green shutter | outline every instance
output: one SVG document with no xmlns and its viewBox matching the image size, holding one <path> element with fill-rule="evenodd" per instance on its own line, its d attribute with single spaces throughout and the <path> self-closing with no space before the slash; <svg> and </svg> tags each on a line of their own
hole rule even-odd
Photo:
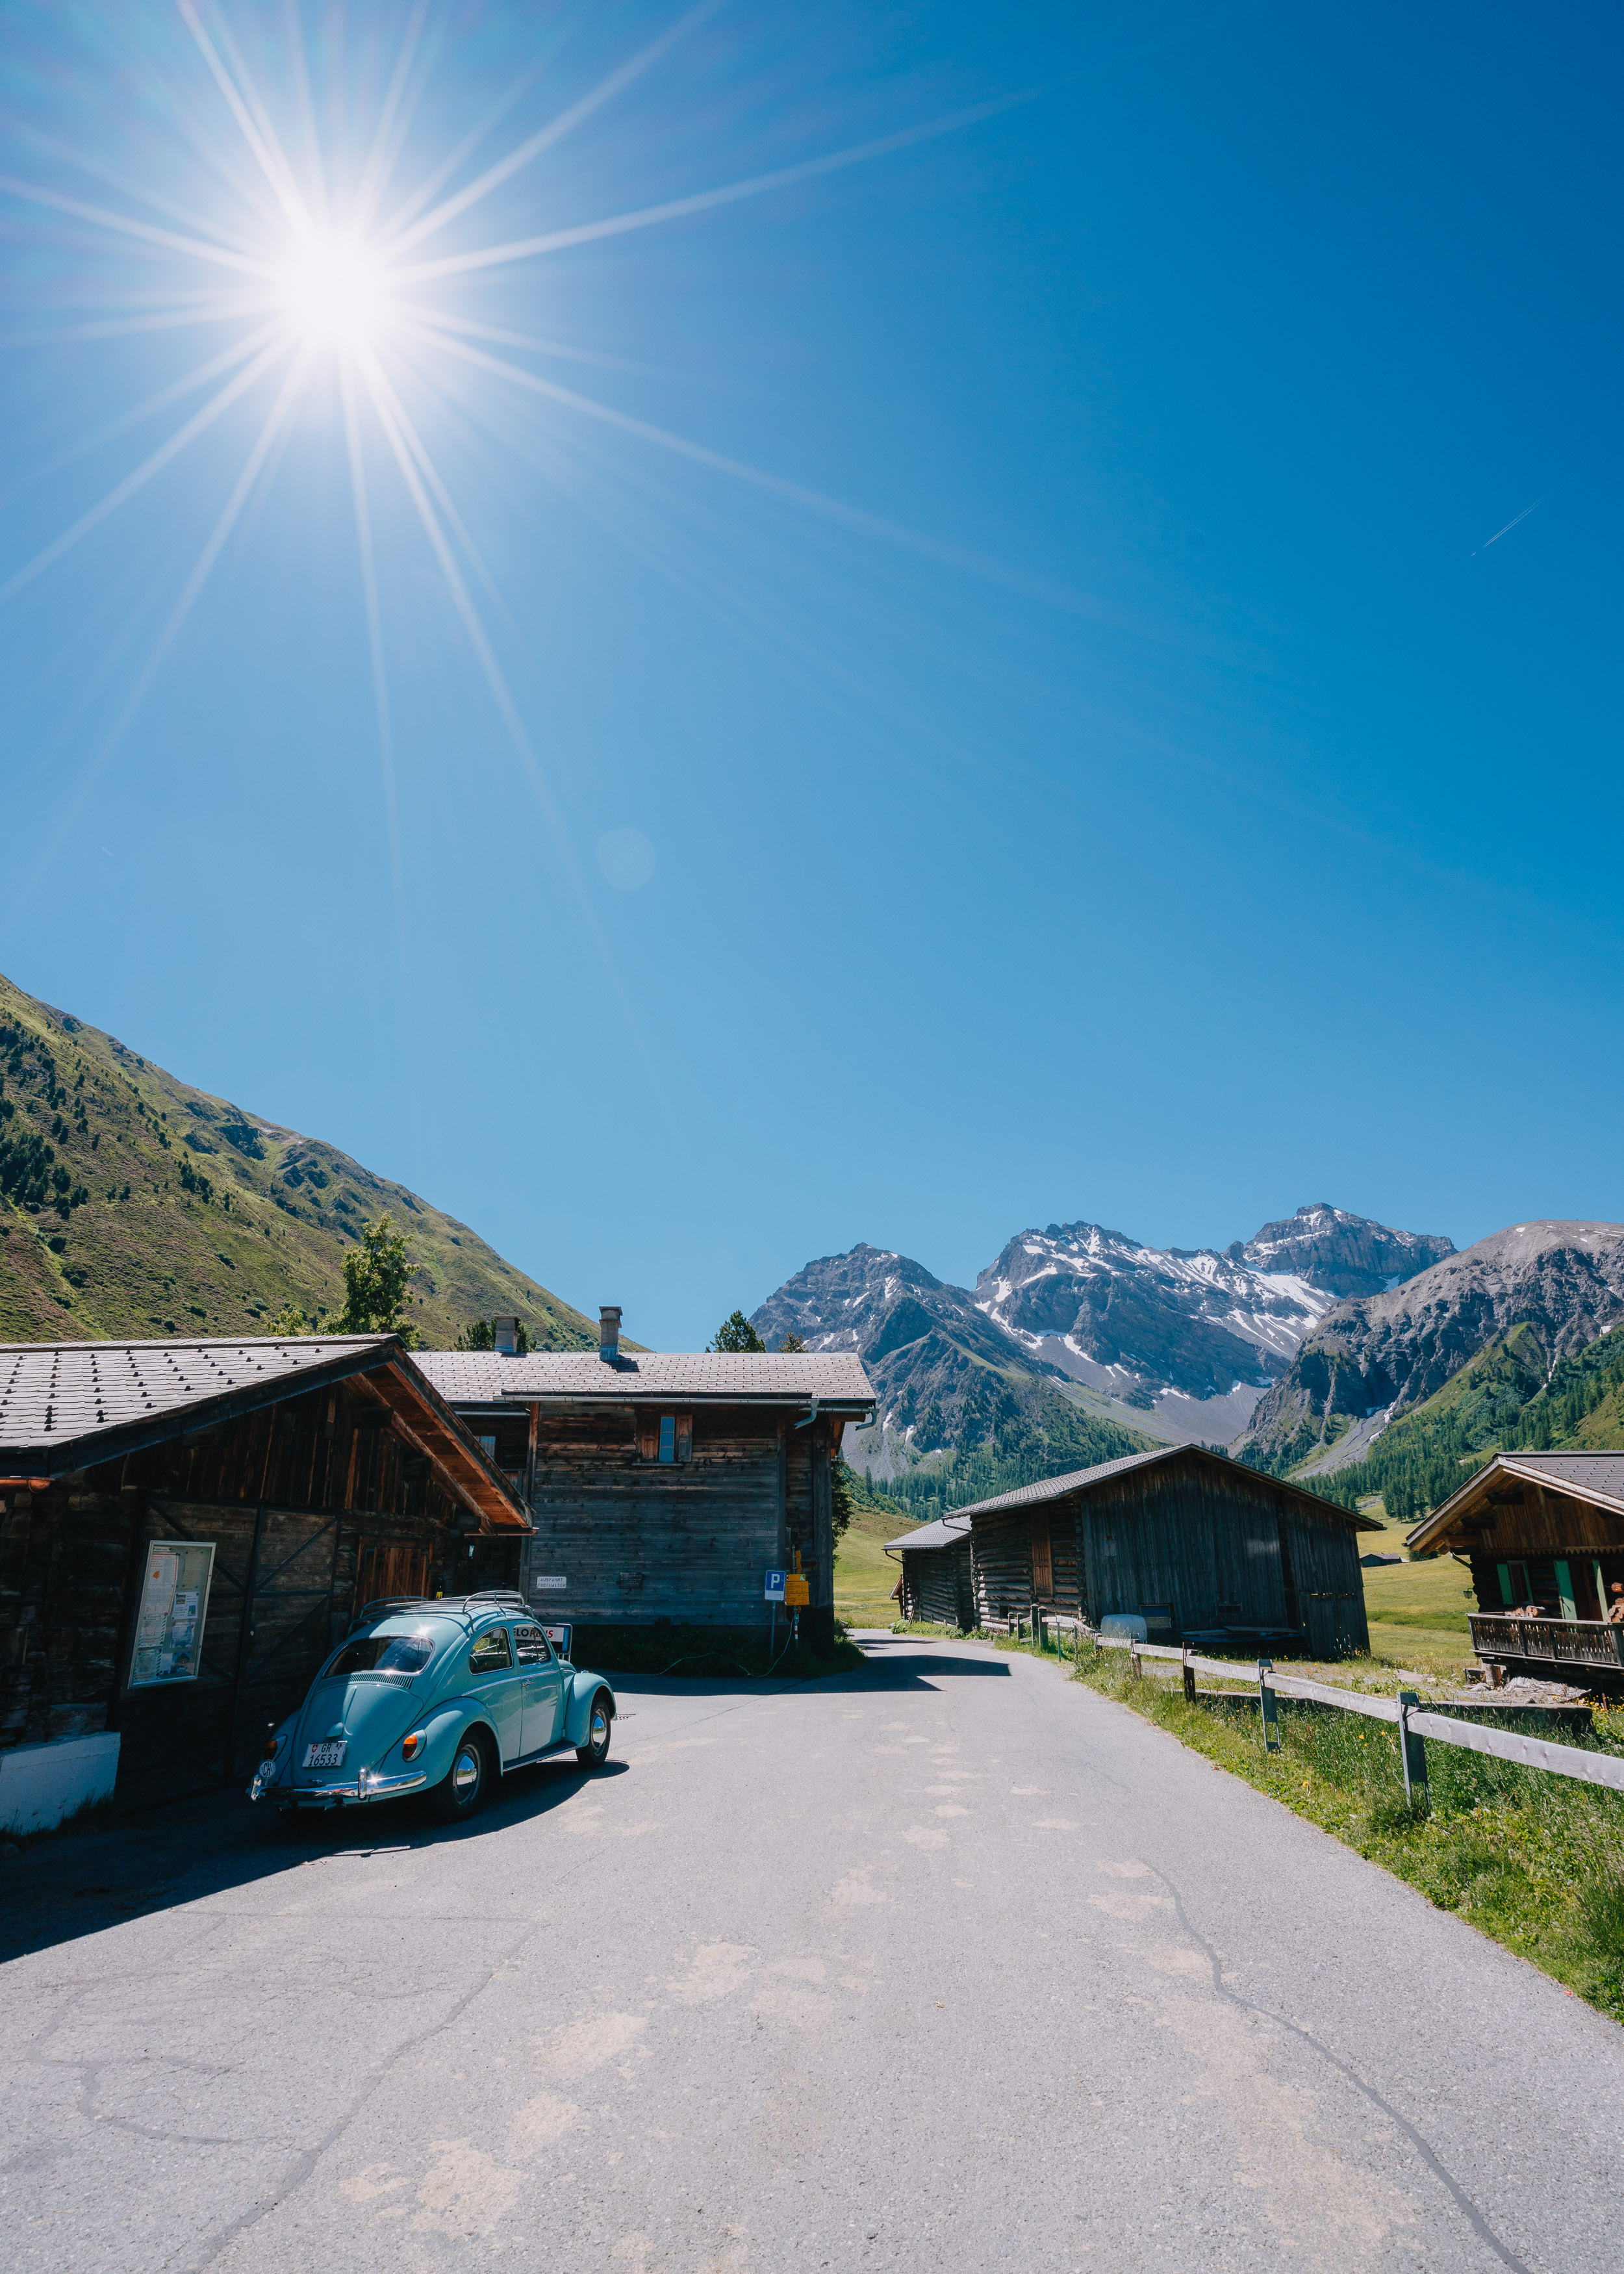
<svg viewBox="0 0 1624 2274">
<path fill-rule="evenodd" d="M 1513 1604 L 1514 1599 L 1509 1566 L 1502 1562 L 1496 1566 L 1503 1605 L 1509 1607 Z"/>
<path fill-rule="evenodd" d="M 1563 1619 L 1571 1621 L 1576 1618 L 1576 1608 L 1569 1565 L 1564 1561 L 1558 1561 L 1554 1567 L 1560 1615 Z"/>
</svg>

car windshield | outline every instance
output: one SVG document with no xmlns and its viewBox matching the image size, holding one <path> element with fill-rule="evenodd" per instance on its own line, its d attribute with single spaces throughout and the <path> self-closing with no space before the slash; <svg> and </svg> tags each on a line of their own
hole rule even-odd
<svg viewBox="0 0 1624 2274">
<path fill-rule="evenodd" d="M 435 1644 L 431 1633 L 421 1632 L 414 1634 L 382 1633 L 362 1638 L 346 1645 L 328 1668 L 327 1679 L 342 1679 L 366 1671 L 413 1675 L 428 1664 Z"/>
</svg>

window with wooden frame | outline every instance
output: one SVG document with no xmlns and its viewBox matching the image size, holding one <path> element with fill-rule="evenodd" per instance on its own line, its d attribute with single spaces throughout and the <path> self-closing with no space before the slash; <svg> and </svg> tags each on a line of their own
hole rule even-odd
<svg viewBox="0 0 1624 2274">
<path fill-rule="evenodd" d="M 692 1458 L 692 1414 L 669 1414 L 639 1413 L 638 1419 L 639 1452 L 641 1459 L 667 1465 L 689 1463 Z"/>
</svg>

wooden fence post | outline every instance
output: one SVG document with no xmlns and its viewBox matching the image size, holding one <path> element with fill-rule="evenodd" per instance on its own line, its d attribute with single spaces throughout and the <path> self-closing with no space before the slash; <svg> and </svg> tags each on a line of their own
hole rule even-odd
<svg viewBox="0 0 1624 2274">
<path fill-rule="evenodd" d="M 1137 1680 L 1142 1677 L 1142 1668 L 1138 1638 L 1130 1638 L 1130 1660 L 1131 1678 Z"/>
<path fill-rule="evenodd" d="M 1182 1652 L 1182 1671 L 1183 1690 L 1185 1701 L 1193 1705 L 1197 1700 L 1195 1671 L 1192 1665 L 1189 1646 L 1185 1643 Z"/>
<path fill-rule="evenodd" d="M 1427 1809 L 1430 1803 L 1425 1740 L 1417 1734 L 1412 1734 L 1409 1725 L 1409 1710 L 1419 1707 L 1420 1702 L 1417 1692 L 1408 1690 L 1398 1693 L 1400 1744 L 1407 1805 Z"/>
<path fill-rule="evenodd" d="M 1266 1749 L 1269 1753 L 1277 1751 L 1281 1749 L 1275 1694 L 1267 1678 L 1273 1670 L 1272 1660 L 1261 1658 L 1258 1661 L 1258 1679 L 1260 1709 Z"/>
</svg>

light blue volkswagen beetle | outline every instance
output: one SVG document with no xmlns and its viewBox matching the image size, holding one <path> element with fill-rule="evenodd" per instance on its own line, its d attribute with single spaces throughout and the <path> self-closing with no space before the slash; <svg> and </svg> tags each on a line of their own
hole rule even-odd
<svg viewBox="0 0 1624 2274">
<path fill-rule="evenodd" d="M 584 1768 L 597 1768 L 606 1759 L 616 1704 L 608 1682 L 568 1662 L 567 1629 L 560 1656 L 516 1593 L 493 1591 L 463 1598 L 422 1600 L 396 1597 L 365 1606 L 356 1626 L 314 1680 L 302 1708 L 272 1734 L 248 1790 L 250 1800 L 272 1799 L 281 1810 L 327 1810 L 386 1800 L 422 1790 L 444 1821 L 470 1818 L 503 1773 L 571 1748 Z"/>
</svg>

